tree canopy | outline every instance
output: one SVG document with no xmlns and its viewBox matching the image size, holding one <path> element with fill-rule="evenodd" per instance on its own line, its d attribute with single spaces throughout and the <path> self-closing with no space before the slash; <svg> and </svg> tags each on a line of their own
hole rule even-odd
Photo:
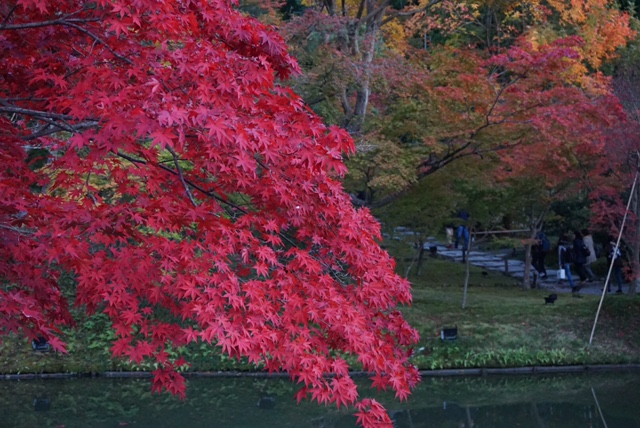
<svg viewBox="0 0 640 428">
<path fill-rule="evenodd" d="M 174 370 L 187 362 L 169 358 L 166 349 L 197 341 L 215 343 L 232 357 L 244 356 L 271 371 L 284 370 L 303 385 L 297 399 L 309 396 L 320 402 L 359 406 L 359 422 L 368 425 L 389 419 L 377 402 L 359 397 L 345 358 L 351 354 L 366 371 L 372 372 L 375 387 L 392 387 L 402 399 L 418 381 L 416 369 L 408 363 L 409 348 L 418 338 L 395 307 L 412 301 L 408 282 L 394 273 L 394 262 L 379 246 L 380 228 L 367 209 L 355 209 L 338 179 L 346 172 L 342 156 L 355 150 L 347 132 L 323 124 L 293 91 L 277 84 L 299 69 L 274 29 L 240 13 L 229 0 L 138 1 L 15 0 L 0 6 L 0 247 L 0 328 L 3 334 L 21 331 L 32 337 L 45 336 L 56 350 L 65 350 L 57 327 L 72 323 L 69 298 L 60 291 L 59 278 L 67 274 L 75 278 L 74 304 L 91 312 L 102 311 L 110 316 L 117 336 L 112 353 L 138 361 L 149 358 L 159 362 L 153 386 L 184 394 L 183 378 Z"/>
</svg>

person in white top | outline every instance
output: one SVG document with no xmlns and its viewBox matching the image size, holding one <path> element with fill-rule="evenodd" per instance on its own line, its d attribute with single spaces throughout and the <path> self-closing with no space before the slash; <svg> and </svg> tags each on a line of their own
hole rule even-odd
<svg viewBox="0 0 640 428">
<path fill-rule="evenodd" d="M 586 262 L 583 267 L 583 271 L 587 276 L 587 281 L 592 282 L 596 278 L 594 274 L 591 269 L 591 264 L 597 260 L 597 256 L 595 250 L 593 238 L 588 229 L 583 229 L 582 232 L 584 245 L 586 246 L 590 253 L 586 258 Z"/>
</svg>

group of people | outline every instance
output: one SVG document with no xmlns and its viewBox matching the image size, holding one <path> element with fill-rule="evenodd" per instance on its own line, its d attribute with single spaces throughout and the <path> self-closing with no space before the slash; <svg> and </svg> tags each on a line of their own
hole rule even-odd
<svg viewBox="0 0 640 428">
<path fill-rule="evenodd" d="M 560 278 L 568 281 L 574 297 L 581 297 L 579 292 L 583 285 L 596 279 L 591 266 L 599 257 L 592 235 L 586 228 L 575 232 L 572 242 L 566 235 L 562 235 L 559 239 L 557 248 L 560 273 Z M 532 264 L 542 279 L 547 277 L 544 261 L 550 250 L 550 243 L 544 232 L 539 232 L 536 238 L 536 242 L 532 247 Z M 617 293 L 622 293 L 622 269 L 623 263 L 621 251 L 616 245 L 615 238 L 609 237 L 605 250 L 609 265 L 613 259 L 613 275 L 616 280 L 618 287 Z M 571 270 L 572 265 L 580 280 L 577 284 L 573 277 Z M 610 285 L 608 291 L 612 291 Z"/>
</svg>

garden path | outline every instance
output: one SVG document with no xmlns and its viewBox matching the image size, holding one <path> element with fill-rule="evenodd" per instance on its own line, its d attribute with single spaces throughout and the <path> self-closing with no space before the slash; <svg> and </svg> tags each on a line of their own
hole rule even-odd
<svg viewBox="0 0 640 428">
<path fill-rule="evenodd" d="M 475 266 L 481 267 L 488 271 L 497 272 L 517 278 L 523 278 L 524 274 L 524 262 L 510 257 L 512 250 L 490 251 L 483 251 L 472 249 L 469 255 L 470 263 Z M 547 270 L 547 278 L 536 281 L 540 288 L 552 291 L 558 293 L 569 293 L 571 290 L 568 281 L 558 281 L 558 269 L 548 265 Z M 429 249 L 435 246 L 439 256 L 459 262 L 462 262 L 462 253 L 461 249 L 455 249 L 443 244 L 432 238 L 430 238 L 425 245 L 425 249 Z M 604 284 L 604 279 L 599 279 L 590 283 L 586 283 L 581 290 L 580 294 L 601 295 Z M 625 294 L 628 290 L 628 284 L 623 284 L 623 290 Z M 573 268 L 572 270 L 574 281 L 578 277 Z M 613 280 L 611 289 L 615 291 L 617 288 Z"/>
</svg>

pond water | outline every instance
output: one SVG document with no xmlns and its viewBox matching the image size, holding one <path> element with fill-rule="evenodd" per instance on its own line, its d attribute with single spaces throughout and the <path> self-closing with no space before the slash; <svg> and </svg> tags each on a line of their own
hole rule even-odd
<svg viewBox="0 0 640 428">
<path fill-rule="evenodd" d="M 292 397 L 297 387 L 284 379 L 215 378 L 194 378 L 189 380 L 188 399 L 183 401 L 165 394 L 152 394 L 149 379 L 55 379 L 0 382 L 0 427 L 11 428 L 60 427 L 131 427 L 136 428 L 193 427 L 294 427 L 331 428 L 355 426 L 355 419 L 347 410 L 321 406 L 307 402 L 297 405 Z M 376 395 L 387 407 L 396 427 L 475 428 L 600 428 L 640 428 L 640 373 L 607 373 L 595 375 L 520 376 L 459 378 L 426 378 L 407 402 L 399 403 L 389 395 Z M 360 392 L 364 394 L 372 392 L 364 387 Z"/>
</svg>

